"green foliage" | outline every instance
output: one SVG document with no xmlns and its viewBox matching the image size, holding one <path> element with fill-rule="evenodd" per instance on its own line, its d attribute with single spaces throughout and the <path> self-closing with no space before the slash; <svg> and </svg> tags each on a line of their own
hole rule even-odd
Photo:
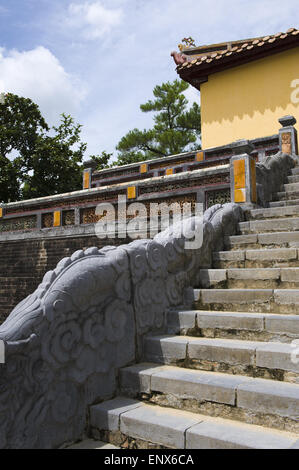
<svg viewBox="0 0 299 470">
<path fill-rule="evenodd" d="M 50 130 L 46 122 L 42 116 L 37 105 L 30 100 L 10 93 L 5 95 L 5 99 L 3 103 L 0 103 L 0 155 L 5 156 L 9 154 L 12 150 L 16 150 L 27 159 L 34 148 L 37 137 L 40 132 Z"/>
<path fill-rule="evenodd" d="M 75 123 L 71 116 L 62 114 L 59 126 L 50 129 L 36 104 L 29 99 L 8 92 L 0 103 L 0 201 L 5 202 L 28 198 L 40 197 L 82 189 L 82 161 L 87 145 L 81 141 L 80 135 L 82 126 Z M 111 161 L 112 154 L 104 151 L 98 156 L 94 155 L 90 157 L 96 163 L 99 170 L 110 167 L 174 154 L 199 147 L 200 129 L 200 108 L 195 102 L 191 108 L 187 109 L 188 102 L 183 93 L 190 86 L 182 81 L 176 80 L 172 83 L 168 82 L 157 86 L 153 89 L 154 101 L 150 100 L 140 106 L 143 113 L 154 112 L 153 127 L 147 130 L 133 129 L 124 136 L 117 145 L 118 161 Z"/>
<path fill-rule="evenodd" d="M 113 164 L 114 163 L 110 162 L 111 157 L 112 159 L 113 153 L 109 153 L 105 151 L 103 151 L 100 156 L 96 155 L 91 155 L 90 158 L 92 161 L 96 163 L 96 168 L 97 170 L 101 170 L 113 166 Z"/>
<path fill-rule="evenodd" d="M 155 113 L 153 120 L 154 124 L 153 128 L 149 130 L 144 130 L 134 129 L 130 131 L 121 139 L 116 148 L 119 151 L 117 165 L 125 164 L 180 153 L 187 149 L 200 148 L 198 141 L 201 131 L 201 122 L 200 107 L 195 102 L 189 110 L 187 108 L 188 102 L 183 93 L 189 86 L 186 82 L 175 80 L 173 83 L 167 82 L 155 87 L 153 91 L 155 101 L 150 100 L 146 103 L 140 106 L 141 111 L 146 113 L 151 112 Z"/>
<path fill-rule="evenodd" d="M 17 166 L 12 163 L 9 159 L 4 156 L 0 155 L 0 201 L 10 201 L 18 200 L 20 196 L 19 179 L 18 181 L 19 171 Z"/>
<path fill-rule="evenodd" d="M 74 124 L 74 120 L 68 115 L 62 114 L 61 119 L 61 124 L 57 127 L 52 127 L 55 132 L 54 137 L 47 135 L 40 135 L 37 140 L 35 148 L 28 165 L 26 169 L 31 172 L 24 175 L 24 179 L 23 196 L 25 199 L 73 191 L 77 189 L 82 189 L 82 160 L 87 144 L 80 141 L 81 125 Z"/>
<path fill-rule="evenodd" d="M 39 197 L 82 189 L 82 160 L 87 145 L 80 140 L 81 125 L 75 124 L 73 118 L 62 113 L 60 124 L 56 127 L 50 128 L 41 114 L 37 105 L 29 99 L 9 93 L 0 104 L 0 201 L 5 202 L 27 198 Z"/>
</svg>

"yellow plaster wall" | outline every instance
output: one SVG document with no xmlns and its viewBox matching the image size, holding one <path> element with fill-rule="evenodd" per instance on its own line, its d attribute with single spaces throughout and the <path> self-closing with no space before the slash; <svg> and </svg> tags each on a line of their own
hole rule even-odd
<svg viewBox="0 0 299 470">
<path fill-rule="evenodd" d="M 285 115 L 293 115 L 297 120 L 296 128 L 299 132 L 299 103 L 291 103 L 291 93 L 298 101 L 299 95 L 299 47 L 295 48 L 237 67 L 210 75 L 208 81 L 201 85 L 202 140 L 202 148 L 206 148 L 228 144 L 239 139 L 250 139 L 277 134 L 280 127 L 277 119 Z M 296 88 L 291 88 L 291 83 L 297 79 Z"/>
</svg>

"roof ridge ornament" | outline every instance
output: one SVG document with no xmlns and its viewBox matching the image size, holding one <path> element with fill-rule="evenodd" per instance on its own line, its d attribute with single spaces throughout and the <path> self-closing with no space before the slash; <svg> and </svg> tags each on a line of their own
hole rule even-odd
<svg viewBox="0 0 299 470">
<path fill-rule="evenodd" d="M 196 47 L 194 39 L 191 36 L 187 38 L 183 38 L 182 41 L 183 42 L 178 45 L 178 47 L 180 50 L 181 51 L 185 49 L 188 49 L 192 47 Z M 185 45 L 183 44 L 182 43 L 185 43 Z"/>
<path fill-rule="evenodd" d="M 170 55 L 172 56 L 174 60 L 176 65 L 181 65 L 188 61 L 188 60 L 187 56 L 183 54 L 176 51 L 172 51 Z"/>
</svg>

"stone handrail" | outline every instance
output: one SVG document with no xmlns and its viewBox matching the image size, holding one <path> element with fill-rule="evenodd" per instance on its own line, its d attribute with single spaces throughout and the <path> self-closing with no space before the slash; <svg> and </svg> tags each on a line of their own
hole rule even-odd
<svg viewBox="0 0 299 470">
<path fill-rule="evenodd" d="M 239 205 L 230 204 L 212 206 L 202 217 L 192 217 L 159 234 L 152 240 L 137 240 L 129 244 L 118 247 L 92 248 L 75 252 L 72 256 L 61 260 L 53 271 L 47 272 L 38 288 L 15 308 L 0 328 L 0 338 L 5 344 L 5 364 L 0 364 L 0 448 L 55 448 L 67 442 L 72 442 L 83 436 L 88 420 L 87 412 L 88 406 L 116 395 L 118 372 L 120 367 L 135 363 L 141 359 L 143 338 L 148 332 L 166 332 L 166 313 L 169 308 L 183 305 L 185 288 L 195 285 L 200 267 L 211 267 L 212 252 L 216 249 L 222 249 L 224 237 L 236 233 L 238 222 L 243 221 L 243 212 Z M 203 245 L 196 249 L 185 249 L 186 236 L 180 233 L 182 226 L 190 230 L 203 230 Z"/>
</svg>

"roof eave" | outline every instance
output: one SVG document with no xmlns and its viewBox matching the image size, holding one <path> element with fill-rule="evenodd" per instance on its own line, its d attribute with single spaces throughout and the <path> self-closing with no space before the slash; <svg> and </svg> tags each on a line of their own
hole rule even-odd
<svg viewBox="0 0 299 470">
<path fill-rule="evenodd" d="M 239 53 L 236 53 L 228 55 L 224 55 L 218 60 L 212 60 L 211 63 L 205 62 L 199 65 L 190 65 L 190 67 L 183 68 L 177 67 L 177 73 L 179 74 L 180 78 L 186 81 L 199 90 L 200 90 L 200 85 L 208 80 L 209 75 L 235 67 L 279 53 L 299 46 L 299 36 L 289 36 L 285 41 L 279 42 L 279 44 L 274 43 L 263 46 L 258 51 L 256 47 L 249 51 L 245 49 Z"/>
</svg>

